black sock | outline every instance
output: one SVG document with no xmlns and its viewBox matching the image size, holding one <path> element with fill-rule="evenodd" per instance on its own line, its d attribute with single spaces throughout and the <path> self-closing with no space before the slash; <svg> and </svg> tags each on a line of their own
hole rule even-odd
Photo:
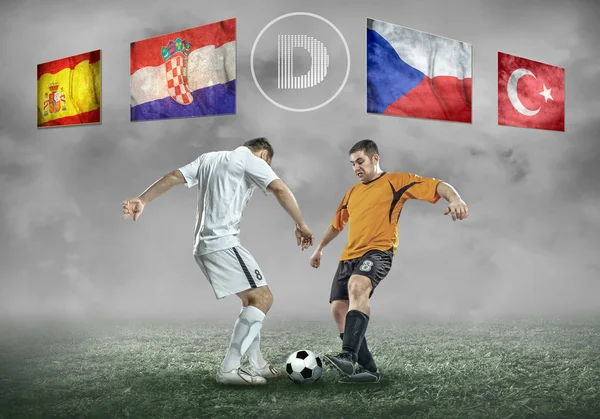
<svg viewBox="0 0 600 419">
<path fill-rule="evenodd" d="M 350 353 L 355 363 L 358 358 L 358 354 L 362 341 L 363 341 L 368 324 L 369 316 L 357 310 L 349 310 L 346 316 L 345 326 L 342 349 L 345 351 Z"/>
<path fill-rule="evenodd" d="M 367 344 L 366 336 L 364 336 L 360 347 L 358 352 L 358 356 L 357 361 L 360 366 L 369 371 L 373 372 L 377 371 L 376 364 Z M 340 339 L 344 340 L 343 339 L 344 333 L 340 333 Z"/>
</svg>

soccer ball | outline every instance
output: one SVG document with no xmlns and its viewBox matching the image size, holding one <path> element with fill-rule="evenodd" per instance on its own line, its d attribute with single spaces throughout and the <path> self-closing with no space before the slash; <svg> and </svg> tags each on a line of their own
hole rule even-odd
<svg viewBox="0 0 600 419">
<path fill-rule="evenodd" d="M 311 350 L 300 350 L 291 354 L 286 361 L 286 372 L 291 381 L 297 384 L 310 384 L 315 382 L 322 376 L 322 362 L 320 358 L 315 355 Z"/>
</svg>

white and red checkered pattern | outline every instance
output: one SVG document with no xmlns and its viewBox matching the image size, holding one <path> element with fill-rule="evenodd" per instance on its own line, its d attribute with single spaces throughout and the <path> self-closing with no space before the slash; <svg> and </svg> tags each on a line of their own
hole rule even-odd
<svg viewBox="0 0 600 419">
<path fill-rule="evenodd" d="M 165 64 L 168 91 L 171 97 L 177 102 L 184 105 L 189 104 L 193 102 L 193 97 L 187 85 L 187 57 L 182 55 L 178 55 L 170 58 Z"/>
</svg>

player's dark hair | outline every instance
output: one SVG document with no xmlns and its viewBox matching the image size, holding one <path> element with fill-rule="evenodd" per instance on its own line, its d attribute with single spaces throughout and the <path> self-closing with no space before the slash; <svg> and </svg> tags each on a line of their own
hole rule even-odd
<svg viewBox="0 0 600 419">
<path fill-rule="evenodd" d="M 364 151 L 367 156 L 372 159 L 375 154 L 379 154 L 378 147 L 374 141 L 367 139 L 365 139 L 358 142 L 350 149 L 349 154 L 352 154 L 360 151 Z"/>
<path fill-rule="evenodd" d="M 255 138 L 248 141 L 243 144 L 244 146 L 248 147 L 251 151 L 256 152 L 264 150 L 268 152 L 269 159 L 273 159 L 274 152 L 273 148 L 269 142 L 265 137 L 258 137 L 260 138 Z"/>
</svg>

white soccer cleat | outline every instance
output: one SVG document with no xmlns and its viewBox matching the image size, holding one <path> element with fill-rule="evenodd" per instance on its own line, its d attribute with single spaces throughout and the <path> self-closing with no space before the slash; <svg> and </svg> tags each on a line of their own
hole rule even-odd
<svg viewBox="0 0 600 419">
<path fill-rule="evenodd" d="M 253 369 L 257 374 L 266 379 L 272 379 L 277 378 L 282 376 L 282 373 L 280 369 L 275 367 L 272 364 L 268 363 L 262 368 L 253 368 Z"/>
<path fill-rule="evenodd" d="M 265 378 L 242 367 L 238 368 L 228 372 L 219 371 L 217 375 L 217 382 L 221 384 L 232 385 L 263 385 L 267 383 Z"/>
</svg>

